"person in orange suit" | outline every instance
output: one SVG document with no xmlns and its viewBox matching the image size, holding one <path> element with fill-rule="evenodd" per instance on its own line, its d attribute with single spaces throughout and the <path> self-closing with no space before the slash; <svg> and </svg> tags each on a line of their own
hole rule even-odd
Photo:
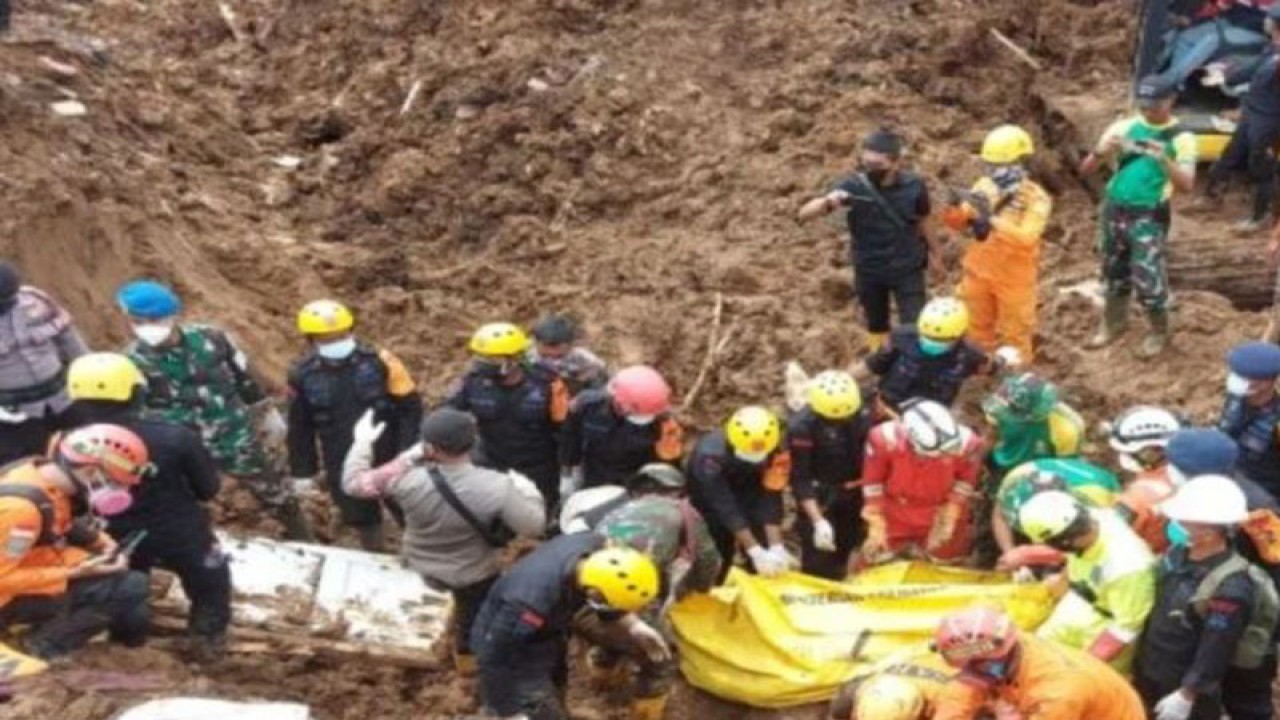
<svg viewBox="0 0 1280 720">
<path fill-rule="evenodd" d="M 967 249 L 963 262 L 963 274 L 958 294 L 971 312 L 970 338 L 989 353 L 999 344 L 1016 347 L 1027 363 L 1033 359 L 1033 337 L 1036 321 L 1038 263 L 1042 236 L 1052 210 L 1052 199 L 1042 187 L 1028 177 L 1025 162 L 1034 152 L 1033 140 L 1024 129 L 1011 125 L 1003 125 L 990 132 L 983 143 L 981 157 L 988 167 L 988 174 L 978 180 L 967 194 L 955 194 L 953 201 L 942 213 L 943 223 L 953 231 L 968 234 L 974 241 Z"/>
<path fill-rule="evenodd" d="M 33 458 L 10 467 L 0 478 L 0 629 L 22 624 L 33 627 L 21 640 L 24 652 L 45 660 L 73 652 L 105 629 L 117 643 L 132 647 L 144 643 L 149 629 L 147 575 L 129 570 L 129 558 L 99 526 L 93 515 L 108 516 L 125 511 L 133 501 L 127 487 L 137 484 L 149 467 L 148 451 L 135 433 L 117 425 L 97 424 L 75 429 L 60 439 L 49 458 Z M 76 514 L 86 507 L 93 514 Z"/>
<path fill-rule="evenodd" d="M 1085 653 L 1019 632 L 1011 619 L 1000 609 L 976 606 L 945 616 L 936 631 L 934 647 L 946 662 L 960 671 L 942 690 L 934 720 L 974 720 L 993 707 L 997 718 L 1018 718 L 1022 720 L 1142 720 L 1146 717 L 1140 697 L 1130 684 L 1107 664 Z"/>
</svg>

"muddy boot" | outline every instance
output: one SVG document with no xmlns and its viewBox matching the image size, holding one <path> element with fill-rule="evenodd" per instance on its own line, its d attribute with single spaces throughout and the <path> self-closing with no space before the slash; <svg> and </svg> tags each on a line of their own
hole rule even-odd
<svg viewBox="0 0 1280 720">
<path fill-rule="evenodd" d="M 227 643 L 225 635 L 194 635 L 189 638 L 187 654 L 192 662 L 202 665 L 215 665 L 225 660 Z"/>
<path fill-rule="evenodd" d="M 380 523 L 375 525 L 361 526 L 355 528 L 358 534 L 360 546 L 364 551 L 379 553 L 384 552 L 385 548 L 385 539 L 382 525 Z"/>
<path fill-rule="evenodd" d="M 628 720 L 663 720 L 668 697 L 667 693 L 658 696 L 646 697 L 637 697 L 632 700 L 629 711 Z"/>
<path fill-rule="evenodd" d="M 1149 311 L 1148 316 L 1150 328 L 1137 353 L 1140 358 L 1148 359 L 1153 358 L 1163 352 L 1168 345 L 1169 339 L 1169 316 L 1167 310 L 1158 310 L 1156 311 Z"/>
<path fill-rule="evenodd" d="M 285 506 L 280 509 L 278 518 L 284 528 L 284 538 L 287 540 L 306 543 L 315 543 L 316 539 L 311 528 L 309 520 L 299 501 L 291 498 Z"/>
<path fill-rule="evenodd" d="M 1129 296 L 1117 296 L 1108 294 L 1105 298 L 1105 303 L 1099 329 L 1086 343 L 1086 349 L 1097 349 L 1105 347 L 1111 344 L 1125 332 L 1127 325 Z"/>
</svg>

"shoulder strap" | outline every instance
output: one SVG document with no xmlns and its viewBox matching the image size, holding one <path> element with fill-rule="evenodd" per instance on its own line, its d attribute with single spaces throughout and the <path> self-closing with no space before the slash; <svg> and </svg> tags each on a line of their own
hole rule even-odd
<svg viewBox="0 0 1280 720">
<path fill-rule="evenodd" d="M 1206 614 L 1208 603 L 1226 578 L 1241 572 L 1247 572 L 1249 564 L 1243 557 L 1236 553 L 1232 553 L 1231 557 L 1214 568 L 1202 579 L 1191 599 L 1190 603 L 1200 615 Z"/>
<path fill-rule="evenodd" d="M 437 468 L 433 466 L 427 466 L 427 472 L 436 489 L 450 506 L 492 547 L 504 547 L 507 543 L 500 538 L 480 522 L 478 518 L 473 514 L 457 496 Z"/>
<path fill-rule="evenodd" d="M 17 497 L 31 502 L 37 509 L 41 517 L 41 528 L 37 541 L 37 545 L 53 545 L 57 540 L 57 536 L 54 531 L 55 521 L 54 507 L 49 496 L 38 488 L 31 485 L 16 483 L 0 484 L 0 496 L 9 497 Z"/>
<path fill-rule="evenodd" d="M 859 172 L 855 176 L 863 190 L 867 192 L 869 197 L 894 225 L 900 230 L 908 229 L 910 224 L 887 200 L 876 188 L 865 173 Z"/>
</svg>

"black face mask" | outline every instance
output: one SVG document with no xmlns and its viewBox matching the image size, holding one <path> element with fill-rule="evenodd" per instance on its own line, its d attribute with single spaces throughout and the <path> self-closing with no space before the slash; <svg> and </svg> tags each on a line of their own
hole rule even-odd
<svg viewBox="0 0 1280 720">
<path fill-rule="evenodd" d="M 864 166 L 863 171 L 869 180 L 874 184 L 878 186 L 883 185 L 889 174 L 890 170 L 886 168 L 881 168 L 877 167 L 873 168 Z"/>
</svg>

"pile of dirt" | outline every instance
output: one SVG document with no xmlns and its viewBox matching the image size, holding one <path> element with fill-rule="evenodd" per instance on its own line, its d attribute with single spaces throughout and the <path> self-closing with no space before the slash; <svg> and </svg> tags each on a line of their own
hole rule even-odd
<svg viewBox="0 0 1280 720">
<path fill-rule="evenodd" d="M 686 418 L 704 428 L 743 402 L 781 403 L 781 370 L 787 359 L 815 368 L 848 364 L 865 346 L 851 309 L 846 242 L 837 223 L 798 228 L 792 217 L 799 204 L 849 170 L 860 136 L 880 124 L 901 128 L 910 139 L 914 163 L 941 185 L 966 185 L 980 169 L 974 151 L 991 125 L 1011 120 L 1037 129 L 1044 146 L 1033 167 L 1058 202 L 1045 247 L 1040 369 L 1063 384 L 1068 398 L 1096 421 L 1137 400 L 1168 402 L 1204 421 L 1217 409 L 1224 351 L 1259 322 L 1214 295 L 1180 294 L 1174 350 L 1155 362 L 1137 362 L 1130 342 L 1094 354 L 1078 349 L 1097 315 L 1088 295 L 1066 290 L 1093 276 L 1093 204 L 1060 145 L 1072 134 L 1044 100 L 1122 86 L 1132 42 L 1132 16 L 1120 3 L 1042 0 L 1031 14 L 1020 0 L 778 3 L 759 0 L 478 0 L 461 4 L 407 0 L 231 0 L 221 3 L 32 0 L 19 6 L 14 36 L 0 48 L 0 180 L 8 201 L 0 223 L 0 255 L 18 260 L 31 280 L 66 301 L 96 346 L 118 345 L 125 329 L 110 300 L 115 286 L 141 273 L 176 283 L 194 316 L 229 327 L 277 379 L 300 348 L 291 316 L 308 299 L 333 295 L 355 306 L 363 335 L 404 356 L 431 401 L 438 400 L 465 363 L 465 337 L 480 322 L 564 311 L 580 317 L 595 349 L 618 364 L 644 360 L 659 366 L 683 394 L 702 366 L 716 294 L 724 298 L 723 331 L 733 337 Z M 238 656 L 220 670 L 196 670 L 156 651 L 139 657 L 175 688 L 232 696 L 307 700 L 322 719 L 406 716 L 444 717 L 471 712 L 466 692 L 449 672 L 417 673 L 268 655 Z M 117 700 L 63 685 L 33 717 L 102 718 Z M 267 525 L 243 492 L 222 502 L 222 519 L 247 531 Z M 991 36 L 994 28 L 1031 52 L 1047 69 L 1039 75 Z M 678 707 L 710 717 L 728 716 L 695 693 L 682 692 Z M 98 649 L 85 659 L 91 667 L 117 668 L 127 655 Z M 84 104 L 83 117 L 57 116 L 50 104 L 71 99 Z M 603 700 L 585 703 L 593 717 L 618 716 Z"/>
</svg>

